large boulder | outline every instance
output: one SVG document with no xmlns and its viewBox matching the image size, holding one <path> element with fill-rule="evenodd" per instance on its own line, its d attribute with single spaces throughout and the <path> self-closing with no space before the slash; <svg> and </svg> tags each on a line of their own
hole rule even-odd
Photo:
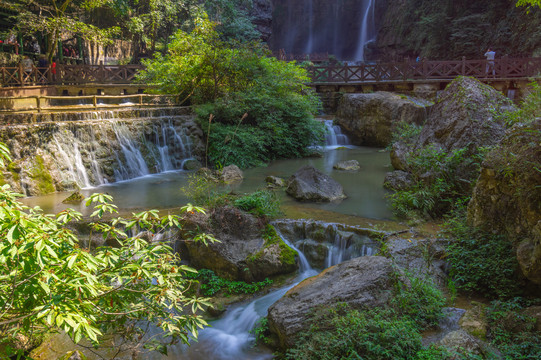
<svg viewBox="0 0 541 360">
<path fill-rule="evenodd" d="M 210 215 L 198 213 L 193 214 L 188 218 L 181 234 L 182 258 L 190 261 L 191 265 L 197 268 L 204 268 L 212 270 L 219 276 L 233 280 L 258 281 L 270 276 L 294 272 L 298 268 L 295 257 L 297 253 L 287 246 L 271 227 L 252 215 L 233 207 L 226 206 L 213 210 Z M 213 234 L 220 242 L 205 244 L 191 240 L 191 235 L 196 229 Z"/>
<path fill-rule="evenodd" d="M 346 198 L 341 185 L 329 176 L 323 173 L 311 166 L 304 166 L 297 171 L 288 181 L 288 185 L 286 191 L 291 196 L 300 201 L 325 202 L 337 201 Z"/>
<path fill-rule="evenodd" d="M 429 116 L 415 143 L 415 148 L 422 148 L 430 145 L 448 151 L 464 148 L 474 149 L 481 146 L 495 145 L 500 142 L 505 133 L 504 122 L 502 115 L 507 111 L 514 109 L 512 102 L 501 93 L 493 88 L 473 78 L 465 77 L 459 77 L 452 81 L 442 93 L 435 105 L 431 107 Z"/>
<path fill-rule="evenodd" d="M 468 222 L 473 226 L 482 228 L 488 231 L 506 235 L 517 247 L 517 258 L 523 273 L 528 279 L 537 284 L 541 284 L 541 144 L 540 140 L 541 126 L 541 119 L 538 118 L 528 125 L 517 125 L 510 129 L 499 147 L 488 154 L 483 163 L 481 172 L 468 207 Z"/>
<path fill-rule="evenodd" d="M 222 182 L 227 184 L 241 182 L 243 179 L 243 174 L 239 167 L 235 165 L 231 165 L 224 167 L 220 173 L 219 171 L 219 177 Z"/>
<path fill-rule="evenodd" d="M 337 163 L 333 166 L 333 169 L 347 171 L 356 171 L 360 169 L 359 161 L 355 160 L 344 160 L 346 161 L 341 161 Z"/>
<path fill-rule="evenodd" d="M 271 332 L 276 334 L 282 347 L 292 346 L 299 331 L 303 330 L 308 324 L 311 312 L 315 309 L 323 306 L 327 307 L 340 303 L 345 303 L 354 309 L 379 307 L 387 305 L 392 296 L 394 281 L 394 271 L 391 260 L 377 256 L 367 256 L 354 259 L 329 268 L 318 275 L 305 280 L 290 290 L 279 300 L 269 308 L 268 313 L 269 327 Z"/>
<path fill-rule="evenodd" d="M 390 144 L 394 128 L 399 122 L 414 123 L 420 125 L 425 122 L 427 112 L 426 107 L 422 103 L 410 100 L 403 96 L 387 92 L 377 92 L 373 93 L 353 94 L 345 94 L 342 98 L 338 107 L 336 123 L 342 127 L 350 137 L 353 142 L 358 145 L 364 145 L 385 147 Z"/>
</svg>

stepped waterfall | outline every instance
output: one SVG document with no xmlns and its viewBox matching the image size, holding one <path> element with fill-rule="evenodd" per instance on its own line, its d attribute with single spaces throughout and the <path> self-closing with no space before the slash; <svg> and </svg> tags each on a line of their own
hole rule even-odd
<svg viewBox="0 0 541 360">
<path fill-rule="evenodd" d="M 193 122 L 193 116 L 188 114 L 184 109 L 162 108 L 160 109 L 149 109 L 50 114 L 37 118 L 32 126 L 12 126 L 6 129 L 6 141 L 12 150 L 16 162 L 21 169 L 17 179 L 19 183 L 14 185 L 27 195 L 39 195 L 39 189 L 47 185 L 58 191 L 92 187 L 136 178 L 152 174 L 183 169 L 185 161 L 194 157 L 203 131 Z"/>
<path fill-rule="evenodd" d="M 300 0 L 294 1 L 276 0 L 273 18 L 273 37 L 271 41 L 271 47 L 275 50 L 283 49 L 287 53 L 299 55 L 304 54 L 327 53 L 336 56 L 339 60 L 365 61 L 365 49 L 367 44 L 375 40 L 376 33 L 375 26 L 375 0 L 347 0 L 339 1 L 317 0 Z"/>
</svg>

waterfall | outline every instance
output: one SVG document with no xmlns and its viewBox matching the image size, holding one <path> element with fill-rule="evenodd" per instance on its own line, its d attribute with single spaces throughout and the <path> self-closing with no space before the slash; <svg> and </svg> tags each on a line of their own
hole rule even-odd
<svg viewBox="0 0 541 360">
<path fill-rule="evenodd" d="M 232 360 L 250 359 L 255 360 L 272 359 L 272 354 L 258 352 L 252 348 L 255 338 L 251 332 L 259 318 L 266 316 L 268 308 L 289 290 L 306 278 L 317 275 L 318 271 L 312 269 L 304 253 L 284 236 L 275 225 L 276 232 L 286 244 L 298 252 L 299 266 L 299 274 L 292 284 L 272 292 L 249 302 L 232 306 L 220 319 L 211 323 L 211 327 L 201 330 L 198 342 L 178 350 L 183 354 L 173 358 L 192 359 L 209 359 Z M 346 254 L 340 257 L 345 260 L 356 256 L 353 254 L 370 255 L 371 251 L 366 249 Z M 344 246 L 344 251 L 346 252 L 353 246 Z M 337 234 L 340 232 L 334 227 Z"/>
<path fill-rule="evenodd" d="M 342 133 L 340 126 L 336 125 L 333 125 L 333 120 L 325 120 L 324 123 L 327 131 L 326 136 L 326 148 L 331 148 L 341 146 L 345 146 L 350 145 L 349 139 L 346 135 Z"/>
<path fill-rule="evenodd" d="M 63 178 L 73 180 L 79 187 L 86 188 L 114 182 L 123 181 L 155 173 L 177 170 L 181 170 L 185 160 L 192 158 L 192 141 L 185 124 L 189 120 L 184 116 L 178 116 L 167 111 L 161 112 L 148 110 L 135 117 L 128 112 L 125 119 L 123 114 L 109 111 L 85 113 L 80 121 L 57 122 L 58 129 L 52 136 L 53 141 L 48 148 L 56 162 Z"/>
<path fill-rule="evenodd" d="M 270 45 L 275 50 L 285 49 L 286 53 L 295 55 L 328 53 L 335 56 L 341 60 L 365 61 L 365 48 L 368 43 L 375 40 L 375 0 L 345 0 L 339 1 L 317 0 L 275 0 L 275 11 L 273 17 L 273 37 Z"/>
</svg>

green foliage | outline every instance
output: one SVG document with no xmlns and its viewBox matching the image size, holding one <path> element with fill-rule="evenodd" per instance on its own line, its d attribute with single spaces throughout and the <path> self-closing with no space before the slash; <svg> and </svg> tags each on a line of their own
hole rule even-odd
<svg viewBox="0 0 541 360">
<path fill-rule="evenodd" d="M 478 229 L 472 228 L 466 224 L 465 215 L 465 209 L 454 214 L 446 223 L 446 235 L 449 239 L 450 243 L 447 249 L 449 262 L 451 266 L 451 275 L 459 289 L 469 292 L 479 293 L 490 297 L 507 298 L 515 296 L 521 292 L 521 282 L 518 278 L 518 264 L 513 250 L 511 241 L 503 236 L 491 234 Z"/>
<path fill-rule="evenodd" d="M 413 123 L 409 123 L 405 121 L 398 122 L 393 130 L 391 142 L 391 145 L 399 141 L 403 143 L 407 146 L 412 144 L 414 139 L 419 135 L 422 130 L 423 126 L 418 125 Z"/>
<path fill-rule="evenodd" d="M 226 165 L 235 164 L 243 168 L 260 165 L 274 159 L 296 157 L 306 155 L 308 147 L 324 140 L 324 126 L 313 119 L 313 114 L 318 111 L 319 99 L 305 84 L 309 82 L 306 70 L 292 63 L 282 62 L 270 57 L 260 43 L 252 42 L 232 45 L 222 40 L 213 23 L 204 18 L 199 18 L 192 33 L 178 31 L 172 39 L 167 56 L 157 55 L 153 60 L 146 62 L 147 68 L 141 75 L 140 80 L 157 86 L 160 92 L 180 94 L 182 99 L 190 99 L 191 103 L 200 105 L 196 110 L 200 122 L 208 138 L 208 157 L 212 163 Z"/>
<path fill-rule="evenodd" d="M 520 123 L 528 125 L 532 123 L 534 119 L 541 117 L 541 87 L 536 81 L 530 84 L 531 89 L 529 93 L 526 97 L 522 102 L 519 110 L 507 114 L 506 119 L 507 126 L 510 127 L 515 124 Z"/>
<path fill-rule="evenodd" d="M 409 156 L 407 166 L 414 179 L 414 185 L 408 189 L 398 191 L 388 196 L 393 210 L 397 216 L 408 218 L 438 218 L 452 210 L 459 204 L 468 201 L 478 176 L 483 159 L 490 149 L 489 147 L 482 147 L 472 150 L 466 148 L 456 149 L 448 153 L 436 147 L 428 146 Z"/>
<path fill-rule="evenodd" d="M 345 306 L 338 307 L 321 311 L 314 316 L 309 330 L 301 334 L 295 346 L 286 353 L 286 359 L 305 360 L 370 359 L 411 359 L 422 348 L 421 336 L 415 323 L 408 319 L 397 317 L 393 310 L 376 308 L 369 311 L 352 310 Z"/>
<path fill-rule="evenodd" d="M 392 304 L 397 308 L 402 316 L 407 317 L 416 323 L 419 327 L 423 328 L 432 327 L 437 325 L 442 316 L 441 310 L 445 305 L 446 301 L 442 292 L 436 287 L 431 279 L 427 278 L 423 278 L 407 275 L 408 280 L 407 285 L 397 280 L 396 287 L 396 293 L 392 300 Z"/>
<path fill-rule="evenodd" d="M 536 318 L 527 315 L 524 311 L 524 307 L 528 305 L 528 301 L 521 298 L 515 298 L 506 302 L 498 301 L 492 302 L 490 307 L 487 308 L 487 317 L 490 329 L 490 340 L 492 344 L 498 348 L 506 359 L 537 359 L 541 353 L 541 334 L 536 329 Z"/>
<path fill-rule="evenodd" d="M 153 345 L 136 339 L 144 338 L 148 322 L 162 329 L 164 336 L 169 337 L 173 343 L 179 341 L 187 343 L 190 337 L 197 337 L 197 330 L 207 323 L 195 313 L 208 304 L 207 299 L 188 296 L 184 293 L 191 283 L 184 275 L 196 271 L 179 263 L 180 259 L 169 246 L 161 242 L 149 242 L 139 237 L 126 235 L 128 231 L 146 231 L 156 234 L 181 226 L 181 215 L 159 216 L 156 209 L 135 214 L 130 219 L 114 218 L 102 222 L 102 216 L 117 213 L 109 195 L 94 194 L 87 201 L 87 205 L 94 205 L 91 226 L 94 234 L 101 234 L 105 240 L 115 240 L 117 247 L 99 247 L 92 252 L 79 246 L 79 239 L 65 226 L 71 221 L 80 221 L 83 215 L 69 208 L 56 215 L 43 214 L 39 208 L 29 208 L 18 201 L 19 194 L 12 193 L 6 184 L 0 188 L 0 258 L 0 335 L 7 343 L 22 335 L 32 339 L 50 331 L 64 330 L 76 343 L 85 338 L 97 345 L 105 334 L 117 334 L 129 340 L 135 340 L 134 347 Z M 190 205 L 181 209 L 181 212 L 204 211 Z M 216 241 L 211 237 L 200 233 L 195 240 Z"/>
<path fill-rule="evenodd" d="M 444 350 L 435 348 L 423 349 L 421 342 L 421 331 L 436 324 L 442 315 L 441 310 L 445 303 L 443 295 L 430 280 L 409 276 L 406 282 L 400 281 L 398 272 L 395 279 L 396 283 L 395 294 L 389 308 L 379 308 L 362 310 L 352 309 L 345 305 L 341 305 L 317 311 L 312 318 L 310 328 L 301 334 L 299 339 L 295 346 L 287 352 L 286 359 L 364 359 L 368 360 L 391 359 L 447 359 L 448 353 Z"/>
<path fill-rule="evenodd" d="M 259 190 L 255 192 L 241 197 L 233 201 L 233 205 L 241 210 L 249 212 L 257 216 L 263 216 L 271 218 L 281 215 L 280 202 L 275 193 L 275 192 L 268 190 Z"/>
<path fill-rule="evenodd" d="M 255 336 L 257 344 L 258 343 L 270 344 L 270 339 L 267 337 L 271 334 L 270 333 L 268 322 L 268 318 L 266 317 L 261 317 L 257 322 L 255 326 L 251 331 Z"/>
<path fill-rule="evenodd" d="M 251 262 L 256 262 L 264 253 L 265 249 L 274 244 L 278 244 L 280 249 L 280 261 L 284 264 L 294 265 L 296 262 L 296 258 L 298 255 L 297 251 L 294 250 L 286 244 L 278 234 L 275 228 L 271 225 L 267 223 L 263 234 L 263 238 L 265 241 L 263 248 L 257 253 L 251 256 L 248 260 Z"/>
<path fill-rule="evenodd" d="M 202 295 L 207 296 L 213 296 L 221 292 L 228 295 L 243 294 L 251 294 L 256 293 L 273 283 L 273 281 L 267 278 L 264 281 L 249 283 L 242 281 L 233 281 L 222 278 L 216 275 L 212 270 L 206 269 L 200 269 L 197 273 L 190 276 L 191 278 L 196 279 L 200 282 L 200 290 Z"/>
<path fill-rule="evenodd" d="M 189 175 L 187 185 L 181 189 L 185 195 L 189 197 L 193 203 L 199 206 L 203 206 L 207 208 L 211 209 L 228 204 L 230 201 L 230 195 L 221 188 L 219 182 L 209 174 L 201 174 L 195 173 Z"/>
</svg>

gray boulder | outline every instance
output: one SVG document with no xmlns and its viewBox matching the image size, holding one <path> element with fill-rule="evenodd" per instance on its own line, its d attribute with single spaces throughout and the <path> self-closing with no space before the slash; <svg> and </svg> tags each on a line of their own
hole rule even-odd
<svg viewBox="0 0 541 360">
<path fill-rule="evenodd" d="M 294 344 L 295 336 L 308 325 L 311 311 L 316 308 L 322 306 L 328 307 L 340 303 L 345 303 L 354 308 L 373 308 L 387 305 L 391 298 L 394 284 L 393 277 L 394 272 L 391 261 L 387 258 L 375 256 L 367 256 L 354 259 L 329 268 L 318 275 L 305 280 L 290 290 L 279 300 L 268 309 L 269 330 L 278 337 L 280 346 L 287 347 Z"/>
<path fill-rule="evenodd" d="M 323 173 L 311 166 L 304 166 L 297 171 L 288 181 L 288 185 L 286 191 L 289 195 L 300 201 L 321 202 L 328 202 L 342 200 L 346 197 L 340 184 L 329 176 Z"/>
<path fill-rule="evenodd" d="M 268 186 L 273 187 L 285 187 L 286 185 L 286 184 L 285 180 L 279 177 L 275 176 L 267 176 L 265 180 Z"/>
<path fill-rule="evenodd" d="M 391 190 L 402 190 L 410 188 L 413 184 L 414 180 L 411 174 L 407 172 L 398 170 L 391 172 L 387 173 L 384 180 L 384 187 Z"/>
<path fill-rule="evenodd" d="M 376 92 L 374 93 L 352 94 L 345 94 L 342 98 L 338 107 L 336 123 L 342 127 L 348 134 L 355 144 L 386 147 L 391 141 L 392 133 L 397 123 L 401 122 L 414 123 L 419 125 L 423 124 L 426 119 L 426 106 L 399 95 L 387 92 Z"/>
<path fill-rule="evenodd" d="M 486 351 L 486 346 L 483 342 L 469 334 L 463 330 L 457 330 L 447 334 L 444 338 L 439 341 L 438 345 L 442 346 L 451 352 L 458 353 L 465 355 L 471 354 L 475 355 L 480 356 L 484 355 Z"/>
<path fill-rule="evenodd" d="M 189 216 L 181 234 L 181 248 L 182 258 L 190 261 L 191 265 L 197 268 L 204 268 L 212 270 L 219 276 L 232 280 L 258 281 L 270 276 L 294 272 L 298 267 L 295 260 L 296 252 L 287 246 L 280 238 L 275 235 L 271 237 L 268 235 L 269 231 L 265 231 L 265 224 L 259 219 L 236 208 L 228 206 L 214 209 L 210 215 L 206 214 L 196 213 Z M 197 229 L 214 235 L 220 242 L 205 244 L 191 240 L 191 234 Z M 266 238 L 262 235 L 267 233 Z"/>
<path fill-rule="evenodd" d="M 243 174 L 239 167 L 235 165 L 231 165 L 224 167 L 220 174 L 220 180 L 224 183 L 228 184 L 237 182 L 241 182 L 243 179 Z"/>
<path fill-rule="evenodd" d="M 341 161 L 337 163 L 332 167 L 337 170 L 350 171 L 356 171 L 360 169 L 359 161 L 355 160 L 348 160 L 344 161 Z"/>
</svg>

